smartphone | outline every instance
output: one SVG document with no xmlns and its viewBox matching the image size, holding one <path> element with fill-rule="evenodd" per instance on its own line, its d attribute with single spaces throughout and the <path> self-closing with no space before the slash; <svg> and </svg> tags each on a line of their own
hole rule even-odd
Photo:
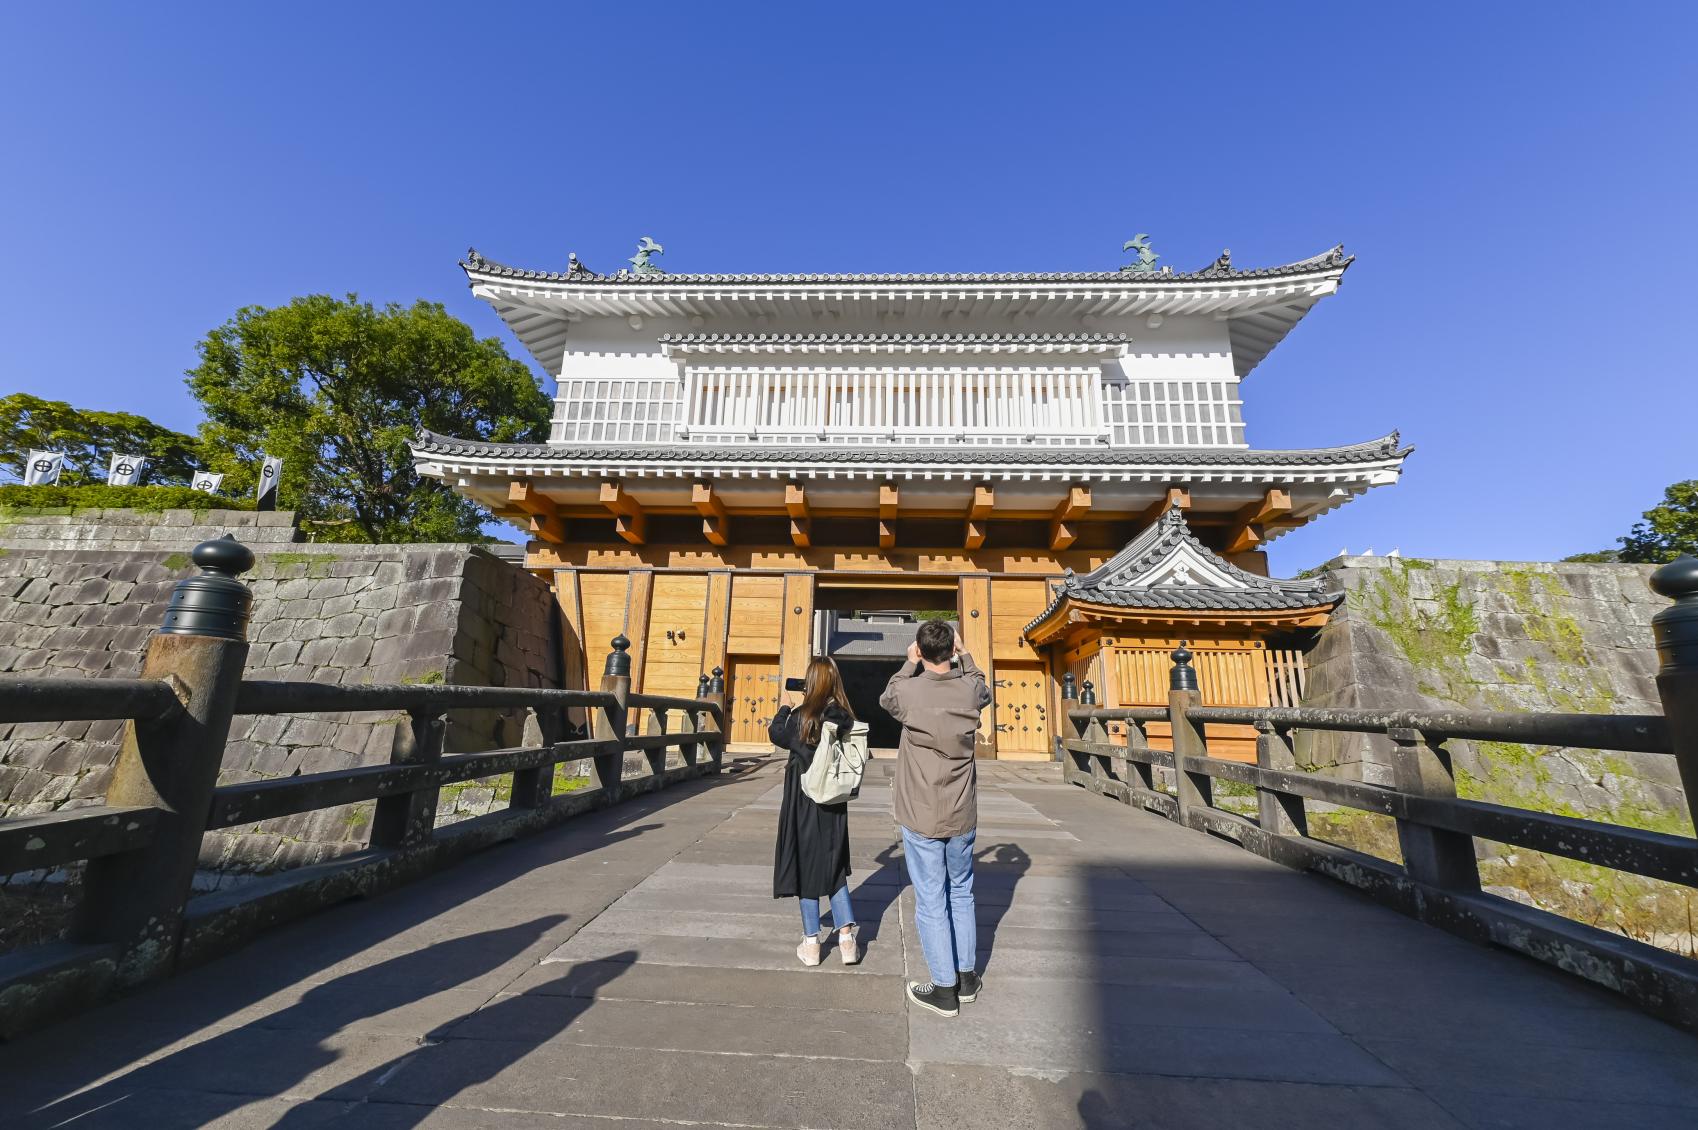
<svg viewBox="0 0 1698 1130">
<path fill-rule="evenodd" d="M 805 679 L 797 677 L 786 678 L 785 685 L 785 691 L 802 692 L 805 690 Z"/>
</svg>

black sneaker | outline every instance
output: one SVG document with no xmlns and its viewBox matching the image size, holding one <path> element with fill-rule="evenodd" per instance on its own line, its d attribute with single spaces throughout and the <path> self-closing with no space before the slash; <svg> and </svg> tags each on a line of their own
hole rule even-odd
<svg viewBox="0 0 1698 1130">
<path fill-rule="evenodd" d="M 908 982 L 907 993 L 910 1000 L 921 1007 L 945 1017 L 956 1017 L 959 1011 L 957 986 L 939 987 L 929 983 L 920 983 Z"/>
<path fill-rule="evenodd" d="M 982 979 L 975 971 L 959 971 L 958 976 L 957 995 L 961 1003 L 973 1003 L 982 987 Z"/>
</svg>

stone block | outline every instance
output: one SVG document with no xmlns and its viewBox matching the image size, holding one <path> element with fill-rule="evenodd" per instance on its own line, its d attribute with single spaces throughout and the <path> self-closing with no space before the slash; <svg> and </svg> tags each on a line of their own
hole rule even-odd
<svg viewBox="0 0 1698 1130">
<path fill-rule="evenodd" d="M 364 618 L 357 613 L 345 613 L 324 620 L 324 633 L 326 637 L 345 638 L 359 633 L 364 625 Z"/>
<path fill-rule="evenodd" d="M 325 617 L 332 618 L 358 610 L 358 603 L 355 597 L 350 595 L 343 595 L 330 598 L 324 601 L 321 614 Z"/>
<path fill-rule="evenodd" d="M 347 588 L 346 578 L 331 577 L 314 581 L 311 586 L 310 595 L 314 600 L 323 600 L 344 595 Z"/>
<path fill-rule="evenodd" d="M 356 635 L 342 641 L 331 660 L 332 665 L 346 669 L 360 668 L 365 666 L 372 653 L 374 640 L 368 635 Z"/>
</svg>

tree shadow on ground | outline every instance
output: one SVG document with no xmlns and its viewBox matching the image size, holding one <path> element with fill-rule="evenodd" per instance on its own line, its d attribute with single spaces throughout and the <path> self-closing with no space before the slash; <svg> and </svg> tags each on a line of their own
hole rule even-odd
<svg viewBox="0 0 1698 1130">
<path fill-rule="evenodd" d="M 91 1126 L 95 1115 L 108 1125 L 134 1125 L 144 1119 L 127 1117 L 124 1105 L 150 1091 L 197 1091 L 196 1120 L 210 1121 L 260 1100 L 294 1092 L 301 1083 L 347 1054 L 330 1043 L 333 1036 L 372 1031 L 361 1024 L 482 978 L 519 955 L 566 917 L 552 914 L 517 925 L 441 941 L 356 970 L 308 989 L 291 1005 L 177 1050 L 72 1096 L 49 1103 L 33 1112 L 44 1126 Z"/>
<path fill-rule="evenodd" d="M 488 1081 L 564 1032 L 594 1005 L 600 992 L 641 958 L 635 951 L 623 951 L 574 968 L 549 983 L 497 1000 L 432 1031 L 424 1048 L 397 1056 L 332 1089 L 320 1097 L 382 1106 L 384 1130 L 416 1126 L 457 1097 Z M 275 1130 L 304 1130 L 324 1124 L 321 1114 L 307 1103 L 288 1110 L 274 1125 Z M 557 995 L 550 990 L 564 988 L 567 981 L 573 982 L 571 995 Z"/>
<path fill-rule="evenodd" d="M 697 791 L 690 783 L 594 813 L 545 833 L 492 848 L 437 876 L 369 899 L 358 898 L 278 928 L 237 951 L 117 1001 L 0 1046 L 0 1077 L 5 1080 L 0 1124 L 22 1110 L 49 1112 L 75 1094 L 79 1111 L 94 1109 L 81 1099 L 89 1086 L 120 1072 L 123 1080 L 147 1068 L 131 1068 L 139 1061 L 209 1028 L 228 1026 L 228 1018 L 373 949 L 396 948 L 406 934 L 552 864 L 561 863 L 664 827 L 662 822 L 637 823 L 667 803 Z M 397 981 L 397 991 L 416 999 L 462 985 L 511 959 L 566 919 L 555 914 L 503 929 L 442 941 L 380 963 Z M 385 992 L 381 1002 L 348 1014 L 343 1025 L 379 1016 L 405 1001 Z M 425 953 L 455 954 L 455 964 L 419 957 Z M 176 1051 L 155 1062 L 188 1063 Z M 99 1087 L 110 1099 L 123 1097 L 110 1090 L 110 1080 Z M 177 1088 L 194 1088 L 194 1078 L 178 1079 Z M 258 1022 L 229 1030 L 258 1030 Z"/>
</svg>

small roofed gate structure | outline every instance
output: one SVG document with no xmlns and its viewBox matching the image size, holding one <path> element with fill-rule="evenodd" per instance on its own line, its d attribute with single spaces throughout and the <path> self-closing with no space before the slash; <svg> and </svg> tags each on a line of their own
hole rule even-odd
<svg viewBox="0 0 1698 1130">
<path fill-rule="evenodd" d="M 1276 580 L 1246 572 L 1207 547 L 1192 532 L 1179 505 L 1174 505 L 1114 557 L 1085 575 L 1068 574 L 1054 587 L 1051 602 L 1025 629 L 1031 645 L 1047 653 L 1055 679 L 1071 678 L 1090 698 L 1107 707 L 1160 706 L 1167 700 L 1171 652 L 1183 641 L 1194 654 L 1202 704 L 1225 707 L 1290 707 L 1300 703 L 1304 678 L 1303 651 L 1341 598 L 1320 580 Z M 1247 761 L 1255 759 L 1256 731 L 1247 725 L 1215 724 L 1209 734 L 1216 757 Z M 1171 748 L 1171 731 L 1160 722 L 1150 724 L 1148 738 L 1160 748 Z"/>
</svg>

